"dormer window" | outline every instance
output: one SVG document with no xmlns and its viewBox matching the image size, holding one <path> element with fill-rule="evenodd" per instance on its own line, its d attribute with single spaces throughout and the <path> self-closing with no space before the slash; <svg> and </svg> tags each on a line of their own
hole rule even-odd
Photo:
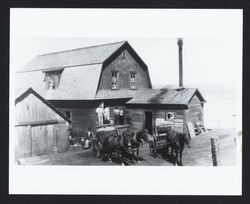
<svg viewBox="0 0 250 204">
<path fill-rule="evenodd" d="M 132 89 L 136 89 L 136 73 L 135 72 L 131 72 L 130 75 L 130 88 Z"/>
<path fill-rule="evenodd" d="M 118 89 L 118 72 L 116 71 L 111 71 L 111 89 Z"/>
<path fill-rule="evenodd" d="M 60 82 L 61 74 L 63 70 L 62 69 L 60 70 L 52 71 L 48 71 L 44 72 L 45 74 L 45 78 L 44 78 L 46 89 L 54 89 L 58 88 Z"/>
<path fill-rule="evenodd" d="M 55 80 L 53 79 L 52 81 L 50 78 L 49 85 L 49 89 L 54 89 L 55 87 Z"/>
</svg>

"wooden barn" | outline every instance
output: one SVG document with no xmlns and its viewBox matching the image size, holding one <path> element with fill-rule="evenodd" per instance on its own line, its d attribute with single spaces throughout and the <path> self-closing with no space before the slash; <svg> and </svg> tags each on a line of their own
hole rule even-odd
<svg viewBox="0 0 250 204">
<path fill-rule="evenodd" d="M 40 95 L 52 104 L 72 120 L 72 137 L 78 137 L 82 136 L 88 127 L 96 128 L 96 109 L 100 103 L 104 102 L 104 106 L 110 106 L 112 111 L 112 107 L 117 106 L 124 107 L 126 102 L 131 99 L 137 90 L 151 89 L 152 87 L 147 66 L 127 41 L 119 42 L 70 50 L 63 51 L 40 55 L 36 57 L 23 67 L 16 73 L 16 83 L 19 87 L 26 88 L 31 87 L 37 91 Z"/>
<path fill-rule="evenodd" d="M 35 91 L 31 87 L 15 99 L 15 107 L 16 111 L 15 124 L 16 137 L 15 150 L 15 159 L 31 157 L 36 156 L 46 155 L 55 152 L 63 152 L 67 150 L 69 146 L 69 132 L 71 120 L 66 117 L 51 104 Z"/>
<path fill-rule="evenodd" d="M 196 125 L 203 125 L 203 105 L 205 100 L 201 94 L 198 89 L 190 88 L 179 88 L 177 89 L 154 89 L 148 90 L 138 91 L 131 100 L 126 103 L 126 107 L 131 110 L 130 111 L 132 122 L 133 127 L 137 129 L 148 129 L 151 134 L 159 135 L 165 132 L 167 127 L 171 126 L 174 129 L 181 132 L 185 132 L 186 125 L 192 124 L 192 127 L 187 127 L 194 129 Z"/>
<path fill-rule="evenodd" d="M 127 41 L 118 42 L 51 53 L 40 55 L 36 57 L 23 67 L 16 74 L 16 84 L 21 88 L 26 88 L 31 87 L 36 90 L 38 94 L 54 106 L 68 118 L 72 121 L 72 128 L 71 135 L 78 138 L 84 135 L 88 127 L 91 127 L 95 132 L 97 124 L 96 108 L 102 103 L 105 107 L 109 107 L 111 114 L 114 107 L 118 106 L 123 109 L 125 113 L 125 118 L 132 119 L 132 125 L 137 128 L 146 128 L 152 133 L 158 134 L 163 131 L 166 126 L 173 126 L 176 130 L 185 131 L 185 126 L 188 125 L 189 129 L 198 125 L 203 125 L 203 105 L 205 101 L 198 89 L 186 88 L 183 87 L 182 48 L 183 43 L 182 39 L 178 39 L 179 53 L 179 87 L 176 89 L 152 89 L 148 67 Z"/>
</svg>

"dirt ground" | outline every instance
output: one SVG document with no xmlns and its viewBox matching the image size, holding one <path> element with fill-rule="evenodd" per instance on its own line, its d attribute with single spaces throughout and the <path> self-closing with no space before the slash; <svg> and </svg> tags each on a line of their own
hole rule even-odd
<svg viewBox="0 0 250 204">
<path fill-rule="evenodd" d="M 235 160 L 236 156 L 235 153 L 234 130 L 211 130 L 202 134 L 191 139 L 191 148 L 185 148 L 183 152 L 183 166 L 212 166 L 212 161 L 210 139 L 212 137 L 217 137 L 219 142 L 220 157 L 220 164 L 223 166 L 230 166 L 235 165 Z M 97 165 L 106 166 L 121 165 L 110 161 L 101 161 L 101 159 L 95 157 L 90 149 L 88 150 L 84 150 L 80 146 L 72 147 L 66 152 L 54 154 L 49 156 L 42 161 L 38 161 L 40 165 Z M 150 155 L 149 148 L 148 144 L 145 144 L 140 150 L 140 157 L 144 159 L 138 163 L 132 164 L 130 165 L 145 166 L 172 166 L 173 164 L 163 159 L 159 156 L 157 157 L 153 157 Z"/>
<path fill-rule="evenodd" d="M 186 166 L 212 166 L 211 145 L 210 138 L 212 137 L 216 137 L 218 138 L 219 150 L 219 157 L 220 165 L 225 166 L 231 166 L 235 165 L 236 155 L 236 148 L 234 138 L 234 131 L 232 130 L 226 129 L 228 130 L 216 130 L 208 131 L 198 136 L 197 136 L 191 140 L 191 147 L 190 149 L 186 148 L 184 149 L 183 154 L 183 164 Z"/>
</svg>

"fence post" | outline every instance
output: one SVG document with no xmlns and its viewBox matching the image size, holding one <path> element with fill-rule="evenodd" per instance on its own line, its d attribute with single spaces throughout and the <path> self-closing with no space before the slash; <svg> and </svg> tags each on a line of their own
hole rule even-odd
<svg viewBox="0 0 250 204">
<path fill-rule="evenodd" d="M 218 139 L 216 138 L 212 138 L 214 137 L 210 138 L 211 144 L 211 149 L 213 164 L 213 166 L 216 166 L 220 165 L 219 156 L 219 148 Z"/>
</svg>

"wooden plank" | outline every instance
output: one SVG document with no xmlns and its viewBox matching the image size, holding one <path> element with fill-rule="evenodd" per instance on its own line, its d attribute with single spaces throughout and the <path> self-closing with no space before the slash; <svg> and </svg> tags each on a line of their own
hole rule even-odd
<svg viewBox="0 0 250 204">
<path fill-rule="evenodd" d="M 34 126 L 45 125 L 54 124 L 61 123 L 65 123 L 64 121 L 60 121 L 60 122 L 57 120 L 46 120 L 42 121 L 34 121 L 20 122 L 14 125 L 17 127 L 18 126 L 31 126 L 29 125 Z"/>
<path fill-rule="evenodd" d="M 59 152 L 63 152 L 67 150 L 69 146 L 68 131 L 66 130 L 66 126 L 63 124 L 56 124 L 54 127 L 56 131 L 55 130 L 56 134 L 56 143 L 57 151 Z"/>
<path fill-rule="evenodd" d="M 25 122 L 28 123 L 31 121 L 44 121 L 55 120 L 64 121 L 64 118 L 63 118 L 56 112 L 34 95 L 33 94 L 29 94 L 28 96 L 18 103 L 17 103 L 15 108 L 16 110 L 16 123 L 21 123 Z"/>
<path fill-rule="evenodd" d="M 32 158 L 32 134 L 31 127 L 29 124 L 28 129 L 29 135 L 28 133 L 30 147 L 30 155 Z"/>
<path fill-rule="evenodd" d="M 191 122 L 188 122 L 187 125 L 188 130 L 190 134 L 191 138 L 195 136 L 195 133 L 194 128 Z"/>
<path fill-rule="evenodd" d="M 30 142 L 30 130 L 28 126 L 21 126 L 19 127 L 15 127 L 17 134 L 17 143 L 15 147 L 15 159 L 30 157 L 31 155 L 30 149 L 31 151 Z"/>
</svg>

